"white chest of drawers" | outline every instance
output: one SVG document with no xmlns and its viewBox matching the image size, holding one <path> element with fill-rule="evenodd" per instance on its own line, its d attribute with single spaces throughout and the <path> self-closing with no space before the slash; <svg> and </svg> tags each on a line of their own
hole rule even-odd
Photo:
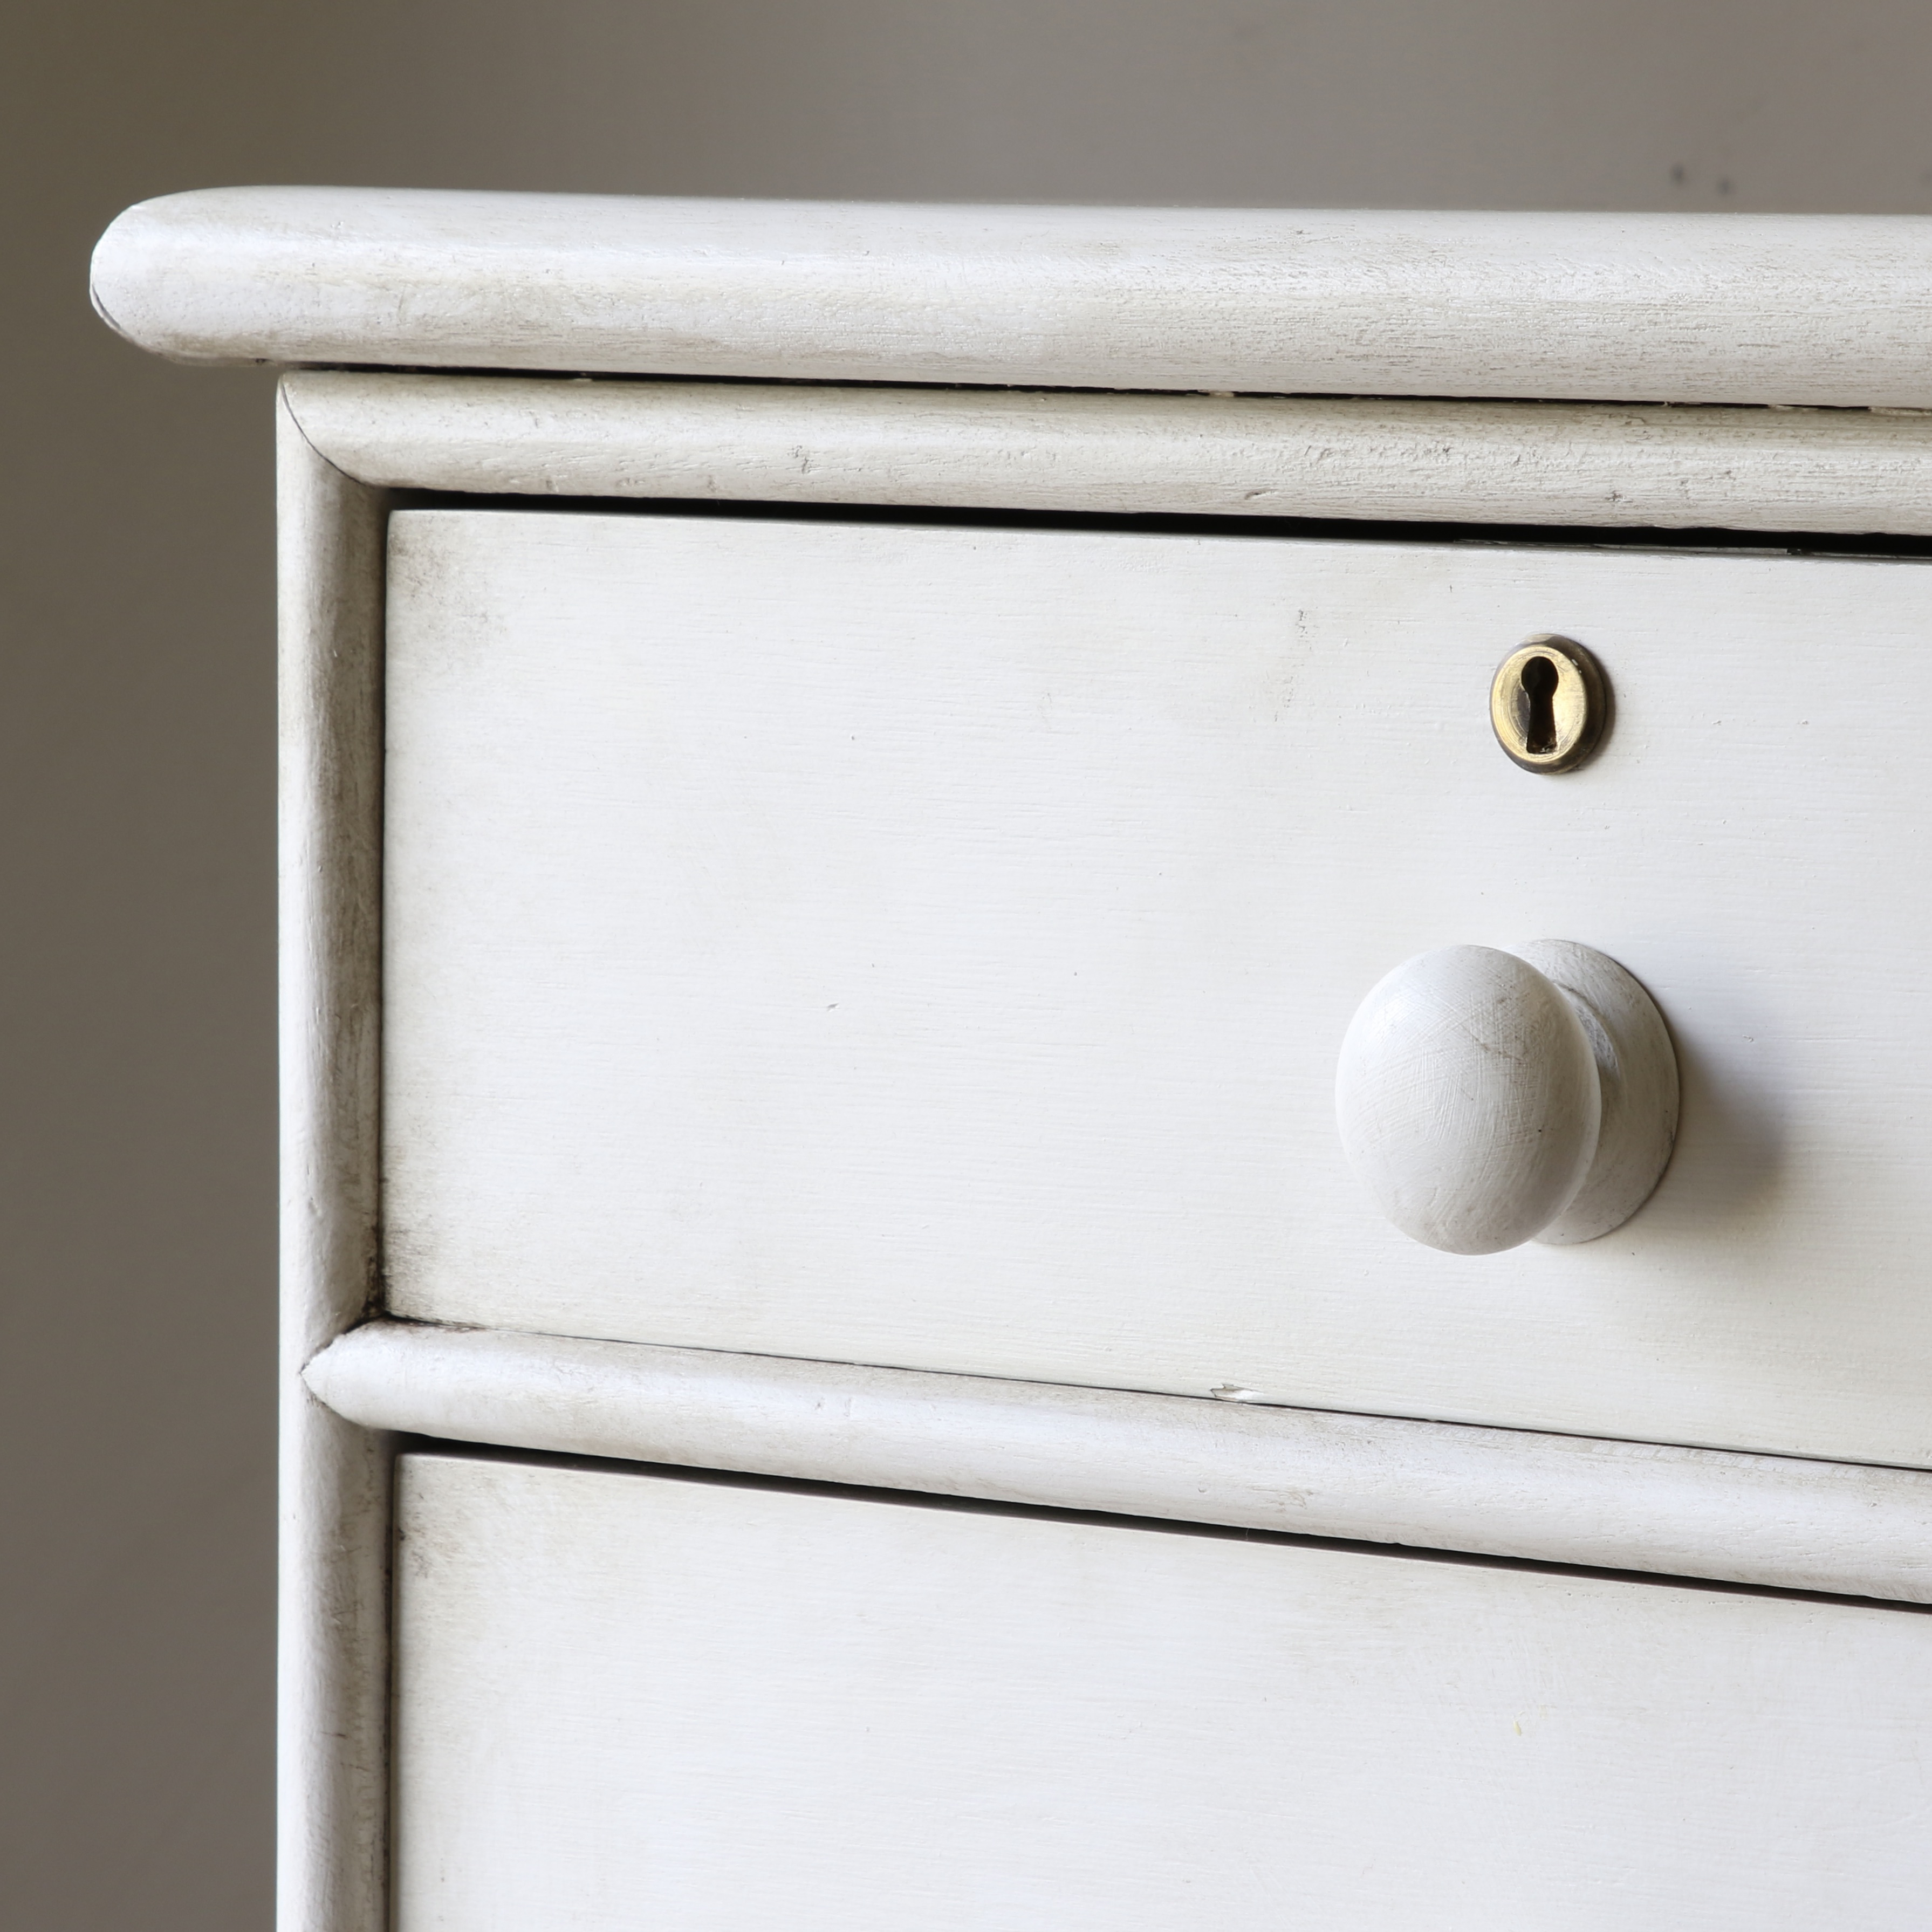
<svg viewBox="0 0 1932 1932">
<path fill-rule="evenodd" d="M 815 208 L 259 190 L 176 197 L 124 216 L 96 260 L 103 313 L 166 353 L 283 362 L 286 1149 L 284 1923 L 295 1929 L 1174 1924 L 1907 1925 L 1921 1913 L 1932 1538 L 1924 844 L 1932 819 L 1920 721 L 1932 696 L 1932 224 L 1894 220 L 1348 216 Z M 1552 934 L 1609 951 L 1650 987 L 1673 1031 L 1684 1096 L 1678 1153 L 1650 1204 L 1600 1241 L 1469 1258 L 1407 1242 L 1354 1186 L 1333 1126 L 1334 1056 L 1355 1003 L 1410 953 Z M 1596 652 L 1616 698 L 1601 752 L 1562 778 L 1519 770 L 1490 734 L 1490 674 L 1524 637 L 1552 632 Z"/>
</svg>

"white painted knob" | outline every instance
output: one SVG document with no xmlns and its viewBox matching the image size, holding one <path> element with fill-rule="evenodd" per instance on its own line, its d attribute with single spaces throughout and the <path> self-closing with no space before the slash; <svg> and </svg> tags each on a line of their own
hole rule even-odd
<svg viewBox="0 0 1932 1932">
<path fill-rule="evenodd" d="M 1446 1252 L 1494 1253 L 1533 1239 L 1564 1245 L 1594 1239 L 1628 1220 L 1656 1187 L 1673 1147 L 1678 1111 L 1677 1064 L 1661 1016 L 1639 983 L 1612 959 L 1570 941 L 1544 940 L 1514 952 L 1466 945 L 1424 953 L 1397 968 L 1370 992 L 1343 1040 L 1336 1086 L 1337 1120 L 1350 1164 L 1387 1217 L 1412 1238 Z"/>
</svg>

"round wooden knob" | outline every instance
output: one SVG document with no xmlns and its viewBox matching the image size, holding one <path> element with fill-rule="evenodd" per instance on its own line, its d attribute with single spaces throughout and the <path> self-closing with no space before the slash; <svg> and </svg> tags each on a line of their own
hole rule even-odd
<svg viewBox="0 0 1932 1932">
<path fill-rule="evenodd" d="M 1676 1062 L 1662 1018 L 1644 990 L 1616 961 L 1572 942 L 1544 940 L 1513 952 L 1472 945 L 1444 948 L 1413 958 L 1384 977 L 1360 1005 L 1344 1040 L 1336 1080 L 1337 1114 L 1343 1144 L 1355 1172 L 1386 1216 L 1413 1239 L 1446 1252 L 1492 1254 L 1532 1239 L 1563 1245 L 1593 1239 L 1628 1220 L 1656 1187 L 1673 1146 L 1678 1102 Z"/>
</svg>

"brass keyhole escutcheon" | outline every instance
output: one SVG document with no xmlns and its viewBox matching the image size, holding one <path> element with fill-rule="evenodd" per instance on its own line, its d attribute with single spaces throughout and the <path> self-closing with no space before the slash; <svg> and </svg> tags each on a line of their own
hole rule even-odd
<svg viewBox="0 0 1932 1932">
<path fill-rule="evenodd" d="M 1574 770 L 1593 755 L 1601 743 L 1608 720 L 1608 686 L 1596 659 L 1583 646 L 1555 634 L 1533 637 L 1504 659 L 1494 676 L 1490 692 L 1490 717 L 1497 740 L 1509 758 L 1524 770 L 1553 775 Z"/>
</svg>

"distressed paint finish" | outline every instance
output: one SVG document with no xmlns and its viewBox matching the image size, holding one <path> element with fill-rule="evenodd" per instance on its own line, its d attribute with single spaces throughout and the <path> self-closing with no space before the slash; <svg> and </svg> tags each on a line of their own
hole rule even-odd
<svg viewBox="0 0 1932 1932">
<path fill-rule="evenodd" d="M 1524 960 L 1490 946 L 1441 948 L 1398 966 L 1369 992 L 1343 1038 L 1336 1078 L 1336 1122 L 1352 1168 L 1380 1210 L 1409 1237 L 1448 1253 L 1481 1256 L 1520 1245 L 1555 1221 L 1580 1191 L 1594 1162 L 1601 1117 L 1600 1081 L 1592 1042 L 1564 994 Z"/>
<path fill-rule="evenodd" d="M 1932 218 L 1915 217 L 1445 213 L 866 205 L 302 188 L 236 188 L 165 196 L 128 210 L 102 237 L 92 268 L 96 305 L 142 346 L 178 358 L 1107 388 L 1924 406 L 1932 401 L 1924 320 L 1932 307 Z"/>
<path fill-rule="evenodd" d="M 402 512 L 392 524 L 386 1148 L 390 1309 L 400 1316 L 659 1343 L 1197 1394 L 1226 1384 L 1302 1406 L 1910 1465 L 1932 1462 L 1922 1122 L 1932 1097 L 1932 1021 L 1918 969 L 1932 934 L 1909 863 L 1932 826 L 1918 719 L 1932 700 L 1932 572 L 1917 562 L 441 511 Z M 1662 1187 L 1614 1237 L 1471 1259 L 1417 1248 L 1362 1198 L 1336 1142 L 1331 1083 L 1349 1016 L 1390 962 L 1448 942 L 1506 945 L 1550 933 L 1599 948 L 1636 974 L 1670 1022 L 1684 1073 L 1682 1136 Z M 1486 709 L 1492 667 L 1521 637 L 1556 629 L 1597 651 L 1616 690 L 1617 724 L 1592 765 L 1559 778 L 1519 771 L 1493 742 Z"/>
<path fill-rule="evenodd" d="M 1932 1721 L 1932 1618 L 1923 1612 L 886 1502 L 413 1454 L 403 1460 L 398 1566 L 397 1932 L 525 1932 L 531 1927 L 947 1932 L 1171 1932 L 1174 1927 L 1617 1932 L 1651 1924 L 1716 1932 L 1918 1932 L 1932 1874 L 1924 1734 Z"/>
<path fill-rule="evenodd" d="M 97 304 L 138 343 L 188 358 L 731 377 L 722 385 L 334 374 L 294 378 L 281 426 L 284 1057 L 282 1932 L 628 1923 L 1914 1924 L 1923 1916 L 1923 1618 L 1692 1590 L 609 1474 L 412 1458 L 404 1480 L 398 1897 L 389 1897 L 390 1428 L 838 1480 L 1922 1596 L 1932 1476 L 1552 1435 L 1042 1385 L 1042 1377 L 1932 1461 L 1918 1154 L 1928 1073 L 1918 964 L 1929 936 L 1898 857 L 1924 843 L 1924 580 L 1903 569 L 1735 558 L 1591 558 L 586 520 L 412 520 L 398 554 L 398 915 L 389 1066 L 398 1310 L 663 1339 L 998 1369 L 1010 1382 L 368 1321 L 377 1283 L 384 492 L 390 488 L 782 502 L 1919 534 L 1932 531 L 1932 224 L 1922 220 L 913 208 L 250 188 L 172 196 L 130 210 L 102 239 Z M 1347 1001 L 1417 945 L 1562 931 L 1628 958 L 1660 994 L 1687 1052 L 1685 1154 L 1664 1196 L 1616 1240 L 1450 1280 L 1418 1272 L 1351 1219 L 1322 1105 Z M 1496 632 L 1577 631 L 1602 649 L 1622 722 L 1600 766 L 1558 794 L 1461 760 Z M 1388 700 L 1389 668 L 1416 682 L 1415 715 Z"/>
<path fill-rule="evenodd" d="M 386 1436 L 348 1424 L 310 1396 L 300 1377 L 309 1359 L 368 1313 L 376 1280 L 382 566 L 386 494 L 350 479 L 319 458 L 285 415 L 278 420 L 281 1175 L 281 1352 L 278 1913 L 278 1932 L 386 1932 L 387 1640 L 391 1447 Z"/>
<path fill-rule="evenodd" d="M 1071 512 L 1904 534 L 1932 532 L 1932 415 L 1920 412 L 1344 398 L 1170 395 L 579 380 L 313 371 L 284 379 L 286 402 L 315 445 L 347 472 L 373 483 L 485 494 L 925 506 Z"/>
<path fill-rule="evenodd" d="M 374 1322 L 334 1342 L 308 1366 L 308 1387 L 344 1416 L 372 1427 L 450 1440 L 1058 1508 L 1921 1602 L 1932 1601 L 1932 1473 L 1270 1407 L 1246 1401 L 1167 1396 L 543 1336 Z"/>
<path fill-rule="evenodd" d="M 1545 939 L 1506 952 L 1480 946 L 1441 948 L 1396 967 L 1365 998 L 1344 1037 L 1336 1076 L 1337 1126 L 1356 1175 L 1394 1223 L 1426 1245 L 1461 1255 L 1495 1253 L 1531 1238 L 1562 1246 L 1599 1239 L 1622 1226 L 1655 1190 L 1674 1144 L 1680 1096 L 1675 1057 L 1662 1017 L 1638 982 L 1612 959 L 1570 941 Z"/>
</svg>

